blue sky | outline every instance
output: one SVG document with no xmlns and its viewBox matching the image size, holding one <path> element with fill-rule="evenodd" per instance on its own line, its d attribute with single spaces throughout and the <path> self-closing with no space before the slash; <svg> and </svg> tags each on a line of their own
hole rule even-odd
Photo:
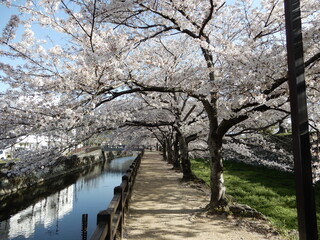
<svg viewBox="0 0 320 240">
<path fill-rule="evenodd" d="M 17 12 L 13 9 L 10 9 L 5 6 L 1 5 L 0 6 L 0 26 L 1 34 L 2 34 L 3 29 L 10 18 L 10 16 Z M 4 91 L 7 87 L 7 85 L 1 82 L 0 83 L 0 92 Z M 0 56 L 0 60 L 2 61 L 2 59 Z"/>
<path fill-rule="evenodd" d="M 2 4 L 0 4 L 0 34 L 2 34 L 2 32 L 8 22 L 10 18 L 13 14 L 18 14 L 18 10 L 14 7 L 9 8 Z M 34 25 L 33 24 L 32 29 L 34 31 L 36 38 L 41 39 L 39 38 L 44 39 L 47 35 L 51 35 L 49 37 L 55 41 L 61 42 L 62 41 L 58 34 L 39 26 Z M 3 57 L 0 56 L 0 61 L 3 62 L 9 62 L 12 64 L 17 63 L 21 63 L 21 60 L 14 60 Z M 8 87 L 9 86 L 1 82 L 0 83 L 0 92 L 1 92 L 5 91 Z M 18 29 L 17 36 L 17 40 L 22 35 L 23 31 L 23 27 L 22 26 Z M 23 0 L 16 0 L 18 1 L 14 1 L 14 3 L 19 4 L 23 4 L 26 2 Z M 43 47 L 52 47 L 52 46 L 49 42 Z M 2 73 L 0 70 L 0 77 Z M 0 46 L 0 49 L 4 47 Z"/>
</svg>

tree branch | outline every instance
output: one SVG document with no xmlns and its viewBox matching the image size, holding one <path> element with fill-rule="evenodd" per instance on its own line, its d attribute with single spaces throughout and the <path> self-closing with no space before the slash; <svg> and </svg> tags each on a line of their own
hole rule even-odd
<svg viewBox="0 0 320 240">
<path fill-rule="evenodd" d="M 159 121 L 155 122 L 138 121 L 126 121 L 125 124 L 125 126 L 137 126 L 150 127 L 154 127 L 169 126 L 173 126 L 174 122 Z"/>
<path fill-rule="evenodd" d="M 208 23 L 212 18 L 214 10 L 214 8 L 217 6 L 213 4 L 213 0 L 210 0 L 210 7 L 208 16 L 205 18 L 199 31 L 198 37 L 200 38 L 203 34 L 203 32 L 205 28 Z"/>
<path fill-rule="evenodd" d="M 263 91 L 263 94 L 269 94 L 277 88 L 287 81 L 288 81 L 288 77 L 287 76 L 275 80 L 271 87 Z M 305 68 L 309 67 L 309 66 L 315 62 L 320 60 L 320 52 L 319 52 L 306 61 L 305 62 Z"/>
</svg>

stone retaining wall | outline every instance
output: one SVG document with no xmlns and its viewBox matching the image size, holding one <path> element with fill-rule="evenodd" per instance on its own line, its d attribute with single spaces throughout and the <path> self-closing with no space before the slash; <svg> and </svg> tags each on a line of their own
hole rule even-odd
<svg viewBox="0 0 320 240">
<path fill-rule="evenodd" d="M 103 155 L 101 150 L 66 157 L 64 156 L 57 159 L 53 165 L 44 167 L 35 171 L 25 173 L 18 176 L 9 176 L 7 174 L 10 170 L 15 164 L 11 163 L 1 166 L 0 173 L 0 197 L 14 193 L 21 189 L 30 187 L 53 179 L 62 176 L 79 171 L 82 169 L 103 161 L 110 161 L 116 157 L 120 157 L 128 154 L 124 152 L 123 153 L 115 152 L 108 152 Z"/>
</svg>

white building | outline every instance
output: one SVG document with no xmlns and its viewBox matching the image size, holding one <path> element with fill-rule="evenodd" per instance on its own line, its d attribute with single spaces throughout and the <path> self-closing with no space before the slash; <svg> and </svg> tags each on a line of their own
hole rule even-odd
<svg viewBox="0 0 320 240">
<path fill-rule="evenodd" d="M 13 147 L 15 150 L 18 149 L 28 149 L 33 150 L 47 148 L 50 144 L 50 138 L 46 136 L 39 136 L 32 135 L 22 138 L 21 137 Z"/>
<path fill-rule="evenodd" d="M 14 151 L 21 150 L 36 150 L 49 148 L 47 147 L 50 146 L 50 140 L 48 137 L 44 136 L 38 136 L 32 135 L 30 136 L 25 137 L 18 139 L 18 140 L 15 144 L 5 149 L 0 149 L 0 159 L 5 160 L 9 158 L 10 158 Z"/>
</svg>

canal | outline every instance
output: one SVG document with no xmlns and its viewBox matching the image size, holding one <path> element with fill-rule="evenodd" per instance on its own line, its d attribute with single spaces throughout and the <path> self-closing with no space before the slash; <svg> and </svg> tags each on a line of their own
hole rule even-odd
<svg viewBox="0 0 320 240">
<path fill-rule="evenodd" d="M 121 183 L 121 178 L 129 167 L 135 157 L 123 157 L 112 160 L 110 163 L 105 162 L 99 165 L 94 166 L 81 172 L 62 178 L 57 179 L 44 186 L 38 188 L 28 189 L 23 192 L 18 193 L 10 199 L 6 199 L 5 208 L 1 209 L 0 220 L 0 240 L 18 240 L 22 239 L 45 240 L 77 240 L 81 239 L 82 214 L 88 214 L 88 240 L 96 226 L 96 215 L 101 210 L 106 209 L 113 196 L 113 189 Z"/>
</svg>

